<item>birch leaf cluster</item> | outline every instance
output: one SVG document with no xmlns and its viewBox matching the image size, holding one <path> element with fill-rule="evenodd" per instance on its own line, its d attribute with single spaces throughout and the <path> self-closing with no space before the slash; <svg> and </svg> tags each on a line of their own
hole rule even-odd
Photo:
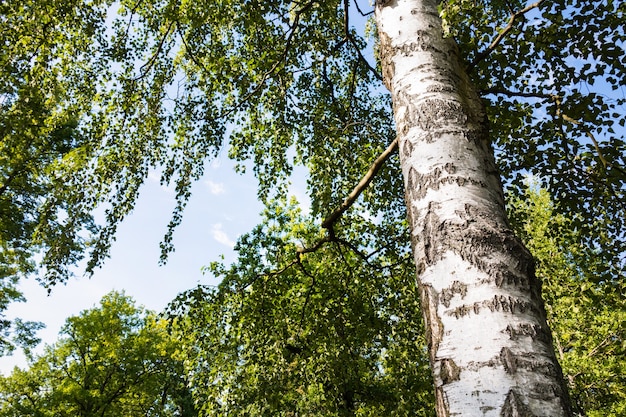
<svg viewBox="0 0 626 417">
<path fill-rule="evenodd" d="M 237 245 L 239 256 L 238 262 L 228 267 L 216 263 L 210 267 L 211 272 L 223 280 L 218 288 L 199 287 L 182 294 L 171 303 L 169 313 L 173 323 L 173 331 L 182 340 L 194 393 L 204 415 L 227 416 L 249 415 L 366 416 L 388 415 L 393 416 L 433 416 L 431 381 L 415 282 L 411 277 L 411 259 L 407 250 L 396 252 L 394 239 L 406 239 L 406 236 L 391 236 L 396 228 L 355 219 L 354 223 L 369 240 L 382 232 L 391 240 L 388 248 L 366 254 L 339 242 L 332 242 L 308 252 L 320 237 L 318 226 L 306 218 L 295 205 L 275 202 L 266 212 L 262 223 L 250 233 L 242 236 Z M 299 250 L 300 254 L 296 260 L 292 255 Z"/>
</svg>

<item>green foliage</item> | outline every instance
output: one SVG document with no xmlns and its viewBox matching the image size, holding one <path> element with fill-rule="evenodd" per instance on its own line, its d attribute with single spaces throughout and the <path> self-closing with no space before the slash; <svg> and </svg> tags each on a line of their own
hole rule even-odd
<svg viewBox="0 0 626 417">
<path fill-rule="evenodd" d="M 172 246 L 172 230 L 180 223 L 192 182 L 202 176 L 206 162 L 221 153 L 241 162 L 240 170 L 251 166 L 259 180 L 259 197 L 265 202 L 284 196 L 294 165 L 306 166 L 313 217 L 324 217 L 344 199 L 379 153 L 393 140 L 394 130 L 389 98 L 382 86 L 361 27 L 364 22 L 350 1 L 227 1 L 211 2 L 178 0 L 103 2 L 74 1 L 60 5 L 51 0 L 4 6 L 6 28 L 20 27 L 20 36 L 4 40 L 5 44 L 20 44 L 45 32 L 45 41 L 31 42 L 23 49 L 9 47 L 3 55 L 7 66 L 33 75 L 33 85 L 41 85 L 52 115 L 41 122 L 50 131 L 74 120 L 80 143 L 53 168 L 64 183 L 53 186 L 61 195 L 49 201 L 53 209 L 67 203 L 62 230 L 40 220 L 41 237 L 61 245 L 53 252 L 64 255 L 45 262 L 54 269 L 66 264 L 81 246 L 78 230 L 85 225 L 86 213 L 100 205 L 105 211 L 104 223 L 91 249 L 90 271 L 104 260 L 119 223 L 133 208 L 141 186 L 151 169 L 161 170 L 163 183 L 174 182 L 178 201 L 162 246 L 164 261 Z M 626 173 L 624 169 L 624 98 L 619 86 L 624 85 L 624 4 L 610 0 L 579 2 L 572 0 L 540 1 L 526 9 L 523 2 L 449 0 L 440 6 L 447 32 L 456 38 L 470 74 L 487 101 L 497 155 L 506 185 L 518 195 L 523 195 L 522 175 L 531 170 L 551 189 L 560 211 L 573 218 L 592 244 L 600 245 L 608 264 L 623 268 Z M 373 217 L 403 217 L 402 186 L 396 160 L 384 165 L 359 203 Z M 23 77 L 9 76 L 3 88 L 13 104 Z M 49 284 L 63 279 L 48 276 Z"/>
<path fill-rule="evenodd" d="M 85 200 L 91 198 L 81 193 L 82 187 L 71 180 L 77 174 L 59 171 L 59 164 L 73 165 L 86 142 L 78 126 L 88 96 L 92 95 L 88 80 L 95 78 L 80 56 L 88 56 L 95 32 L 91 29 L 103 15 L 94 12 L 98 3 L 86 4 L 76 1 L 34 1 L 0 2 L 0 144 L 0 318 L 4 319 L 4 310 L 11 301 L 24 301 L 16 286 L 18 280 L 28 275 L 42 273 L 39 277 L 47 285 L 62 281 L 71 275 L 70 269 L 82 256 L 88 244 L 88 233 L 96 230 Z M 35 323 L 3 320 L 0 324 L 0 354 L 8 353 L 20 346 L 29 349 L 36 341 L 32 333 L 42 326 Z M 39 260 L 36 266 L 35 255 Z"/>
<path fill-rule="evenodd" d="M 175 333 L 181 335 L 188 357 L 186 361 L 196 400 L 202 407 L 203 415 L 220 416 L 256 415 L 279 416 L 305 415 L 310 416 L 433 416 L 432 385 L 410 255 L 406 249 L 398 250 L 398 243 L 406 240 L 405 232 L 393 236 L 393 230 L 406 230 L 398 225 L 378 224 L 356 218 L 351 219 L 354 233 L 368 241 L 379 233 L 387 237 L 389 244 L 383 249 L 366 255 L 349 243 L 352 236 L 337 236 L 337 241 L 321 243 L 318 226 L 306 220 L 295 206 L 273 203 L 266 212 L 264 222 L 250 233 L 241 237 L 237 245 L 240 260 L 229 267 L 214 263 L 209 270 L 223 280 L 218 288 L 198 287 L 179 296 L 171 305 Z M 313 253 L 305 250 L 320 245 Z"/>
<path fill-rule="evenodd" d="M 181 362 L 176 358 L 180 353 L 178 343 L 167 333 L 166 324 L 153 314 L 135 306 L 131 298 L 119 293 L 111 293 L 102 299 L 99 307 L 84 311 L 78 316 L 69 318 L 61 332 L 62 336 L 55 345 L 47 346 L 45 353 L 31 361 L 29 368 L 25 370 L 16 368 L 11 375 L 0 379 L 0 416 L 14 417 L 37 416 L 81 416 L 85 417 L 124 416 L 196 416 L 186 385 Z"/>
<path fill-rule="evenodd" d="M 218 290 L 197 289 L 178 299 L 179 328 L 189 354 L 187 364 L 205 411 L 216 413 L 287 415 L 294 413 L 337 415 L 348 413 L 404 415 L 425 409 L 427 380 L 410 263 L 397 155 L 386 163 L 354 207 L 324 236 L 315 221 L 335 209 L 395 135 L 389 100 L 358 26 L 350 1 L 252 1 L 124 0 L 119 2 L 95 1 L 28 0 L 0 3 L 0 214 L 0 262 L 3 290 L 0 308 L 20 296 L 15 287 L 18 275 L 33 272 L 32 254 L 42 249 L 47 285 L 63 281 L 88 245 L 85 231 L 97 232 L 89 213 L 99 206 L 105 213 L 104 223 L 90 249 L 89 272 L 104 260 L 119 223 L 132 209 L 151 168 L 162 171 L 162 183 L 174 183 L 178 202 L 162 246 L 164 259 L 172 247 L 172 230 L 180 223 L 193 181 L 201 177 L 206 162 L 222 153 L 253 169 L 260 182 L 259 198 L 267 204 L 266 223 L 239 241 L 240 261 L 229 268 L 215 265 L 210 271 L 225 280 Z M 471 76 L 484 97 L 504 183 L 515 196 L 526 196 L 523 178 L 531 171 L 548 187 L 556 202 L 549 210 L 541 198 L 529 197 L 544 212 L 527 226 L 548 228 L 524 231 L 544 277 L 549 313 L 578 408 L 592 414 L 622 414 L 623 288 L 626 219 L 625 124 L 624 3 L 611 0 L 542 0 L 525 12 L 523 2 L 447 0 L 440 5 L 448 34 L 455 37 Z M 306 166 L 312 207 L 309 220 L 276 202 L 283 200 L 294 165 Z M 593 360 L 610 352 L 615 358 L 594 366 Z M 520 205 L 514 215 L 535 219 Z M 298 247 L 318 247 L 317 252 L 298 251 Z M 593 334 L 582 335 L 581 328 L 593 329 Z"/>
<path fill-rule="evenodd" d="M 517 232 L 523 239 L 537 261 L 537 276 L 543 281 L 543 291 L 549 323 L 552 330 L 557 354 L 570 388 L 570 393 L 575 409 L 580 415 L 595 416 L 623 416 L 626 410 L 626 298 L 626 278 L 623 273 L 615 274 L 614 269 L 607 265 L 597 249 L 586 245 L 586 240 L 574 226 L 575 222 L 559 213 L 546 190 L 531 188 L 526 193 L 525 199 L 514 199 L 510 208 L 511 217 Z"/>
<path fill-rule="evenodd" d="M 89 202 L 93 198 L 82 193 L 82 186 L 73 181 L 77 174 L 59 169 L 62 164 L 75 169 L 84 163 L 81 156 L 88 140 L 77 127 L 86 107 L 91 106 L 95 68 L 88 62 L 97 33 L 94 28 L 103 20 L 103 14 L 98 12 L 99 2 L 87 4 L 77 1 L 26 1 L 20 2 L 3 2 L 0 6 L 0 43 L 2 47 L 0 57 L 0 277 L 22 276 L 33 272 L 32 255 L 40 251 L 44 252 L 41 265 L 45 267 L 45 282 L 52 284 L 64 280 L 70 275 L 69 267 L 81 258 L 86 246 L 84 231 L 94 231 Z"/>
<path fill-rule="evenodd" d="M 81 225 L 80 215 L 100 205 L 105 211 L 104 223 L 92 247 L 88 271 L 92 271 L 106 256 L 119 222 L 133 209 L 140 187 L 151 169 L 160 169 L 163 183 L 174 182 L 178 201 L 162 245 L 164 261 L 172 246 L 172 231 L 180 222 L 192 182 L 202 176 L 206 161 L 224 151 L 244 167 L 249 159 L 260 182 L 259 195 L 263 200 L 284 194 L 294 163 L 310 168 L 309 184 L 314 215 L 325 215 L 348 193 L 374 158 L 390 143 L 394 136 L 389 97 L 379 89 L 378 76 L 362 55 L 366 44 L 357 33 L 343 2 L 255 2 L 123 1 L 115 4 L 74 1 L 60 6 L 41 2 L 6 8 L 8 27 L 23 18 L 33 23 L 22 28 L 27 35 L 50 30 L 43 48 L 26 51 L 47 65 L 38 82 L 55 86 L 55 103 L 63 114 L 75 114 L 82 143 L 55 167 L 55 175 L 64 179 L 63 186 L 73 191 L 62 193 L 73 209 L 67 211 L 67 224 Z M 386 166 L 375 181 L 375 194 L 364 197 L 372 212 L 398 210 L 403 200 L 393 191 L 401 186 L 397 166 Z M 74 233 L 62 233 L 55 239 L 67 246 L 79 237 Z M 8 49 L 8 61 L 21 57 L 18 49 Z M 359 149 L 359 158 L 344 159 L 355 149 Z M 53 21 L 48 27 L 40 16 L 48 14 Z M 62 277 L 48 276 L 48 284 L 62 281 Z M 9 78 L 8 87 L 13 88 L 20 82 Z"/>
</svg>

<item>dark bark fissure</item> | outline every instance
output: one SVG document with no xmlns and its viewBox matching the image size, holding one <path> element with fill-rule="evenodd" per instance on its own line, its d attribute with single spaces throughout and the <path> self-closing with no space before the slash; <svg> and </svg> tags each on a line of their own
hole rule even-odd
<svg viewBox="0 0 626 417">
<path fill-rule="evenodd" d="M 442 380 L 444 385 L 459 380 L 461 371 L 460 369 L 452 359 L 446 358 L 441 361 L 440 376 Z"/>
<path fill-rule="evenodd" d="M 488 212 L 466 204 L 464 213 L 457 213 L 461 222 L 442 221 L 435 213 L 438 203 L 431 202 L 423 224 L 412 230 L 420 232 L 416 235 L 417 242 L 423 242 L 425 267 L 433 264 L 442 259 L 446 252 L 450 250 L 492 278 L 498 288 L 504 285 L 515 286 L 523 293 L 531 292 L 534 300 L 540 293 L 540 283 L 534 276 L 534 261 L 531 255 L 521 242 L 506 225 L 495 221 L 491 219 Z M 509 265 L 501 262 L 495 263 L 491 258 L 495 248 L 505 254 L 506 258 L 514 260 L 515 270 L 510 269 Z M 423 186 L 428 189 L 428 184 Z"/>
<path fill-rule="evenodd" d="M 459 186 L 463 186 L 469 184 L 484 188 L 488 186 L 484 182 L 462 176 L 457 176 L 449 175 L 456 172 L 456 166 L 452 163 L 446 163 L 442 168 L 436 168 L 426 175 L 420 174 L 412 167 L 411 167 L 407 176 L 407 197 L 413 201 L 420 200 L 425 197 L 428 190 L 438 190 L 441 186 L 455 183 Z"/>
<path fill-rule="evenodd" d="M 548 330 L 544 327 L 536 324 L 526 323 L 522 323 L 514 326 L 509 325 L 505 330 L 511 340 L 516 340 L 522 338 L 528 337 L 534 340 L 539 340 L 545 343 L 550 343 L 551 339 L 550 333 L 545 330 Z"/>
<path fill-rule="evenodd" d="M 506 398 L 504 406 L 502 409 L 501 416 L 504 417 L 536 417 L 536 415 L 532 413 L 524 403 L 521 397 L 515 390 L 510 390 Z"/>
<path fill-rule="evenodd" d="M 437 314 L 436 306 L 438 303 L 439 294 L 437 292 L 432 286 L 423 284 L 418 281 L 418 286 L 420 294 L 420 298 L 425 324 L 426 339 L 429 349 L 429 356 L 431 364 L 435 363 L 435 355 L 439 348 L 439 344 L 443 337 L 444 328 L 440 318 Z"/>
<path fill-rule="evenodd" d="M 440 302 L 446 307 L 450 307 L 450 302 L 453 297 L 458 294 L 463 300 L 467 292 L 467 285 L 458 281 L 454 281 L 451 287 L 447 288 L 442 291 L 440 295 Z"/>
</svg>

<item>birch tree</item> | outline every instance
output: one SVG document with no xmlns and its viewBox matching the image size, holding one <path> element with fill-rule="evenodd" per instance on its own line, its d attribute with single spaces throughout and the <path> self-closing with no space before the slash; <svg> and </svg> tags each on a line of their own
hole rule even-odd
<svg viewBox="0 0 626 417">
<path fill-rule="evenodd" d="M 559 206 L 585 234 L 580 238 L 607 261 L 611 284 L 621 281 L 624 268 L 624 123 L 624 42 L 624 4 L 607 1 L 542 0 L 535 3 L 488 1 L 376 1 L 375 46 L 362 36 L 366 6 L 351 1 L 141 1 L 60 3 L 51 0 L 3 4 L 3 24 L 32 23 L 34 38 L 55 44 L 53 60 L 45 60 L 40 47 L 33 50 L 26 62 L 44 62 L 51 68 L 41 76 L 65 81 L 56 108 L 72 115 L 82 141 L 49 169 L 52 178 L 62 178 L 66 206 L 56 208 L 71 234 L 63 248 L 79 237 L 80 217 L 101 206 L 106 217 L 90 247 L 88 270 L 92 271 L 105 259 L 118 224 L 133 209 L 141 185 L 152 170 L 160 170 L 163 184 L 174 183 L 177 204 L 162 244 L 164 261 L 173 247 L 173 231 L 181 221 L 192 183 L 203 175 L 205 163 L 223 153 L 240 162 L 239 169 L 252 168 L 259 182 L 258 197 L 269 206 L 286 195 L 293 166 L 306 166 L 312 218 L 317 219 L 321 233 L 297 246 L 291 255 L 295 259 L 329 245 L 340 245 L 364 259 L 382 261 L 393 251 L 404 252 L 411 241 L 420 288 L 439 415 L 569 415 L 567 396 L 553 351 L 531 256 L 508 229 L 498 169 L 510 190 L 518 191 L 522 176 L 530 171 L 551 187 Z M 260 276 L 279 276 L 262 262 L 254 264 Z M 48 283 L 61 282 L 63 277 L 48 273 Z M 52 226 L 43 223 L 38 231 L 44 236 Z M 409 228 L 411 239 L 396 240 Z M 61 27 L 58 37 L 46 36 Z"/>
<path fill-rule="evenodd" d="M 502 190 L 491 146 L 484 107 L 464 71 L 454 41 L 444 38 L 436 0 L 377 2 L 376 15 L 384 80 L 392 95 L 409 222 L 422 304 L 429 340 L 430 359 L 435 382 L 436 406 L 438 416 L 465 415 L 499 415 L 567 416 L 571 414 L 560 367 L 554 354 L 541 295 L 541 286 L 534 274 L 532 255 L 512 233 L 507 221 Z"/>
</svg>

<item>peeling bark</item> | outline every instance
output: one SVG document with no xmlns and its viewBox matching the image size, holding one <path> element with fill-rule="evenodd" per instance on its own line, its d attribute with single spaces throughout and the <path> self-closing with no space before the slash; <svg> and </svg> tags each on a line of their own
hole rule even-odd
<svg viewBox="0 0 626 417">
<path fill-rule="evenodd" d="M 443 38 L 436 0 L 393 0 L 376 2 L 376 14 L 380 43 L 380 55 L 385 83 L 392 95 L 413 248 L 435 386 L 438 416 L 571 416 L 571 412 L 560 368 L 553 351 L 550 332 L 546 322 L 539 280 L 535 279 L 533 258 L 509 228 L 504 208 L 504 198 L 490 143 L 485 111 L 459 60 L 457 48 L 452 39 Z"/>
</svg>

